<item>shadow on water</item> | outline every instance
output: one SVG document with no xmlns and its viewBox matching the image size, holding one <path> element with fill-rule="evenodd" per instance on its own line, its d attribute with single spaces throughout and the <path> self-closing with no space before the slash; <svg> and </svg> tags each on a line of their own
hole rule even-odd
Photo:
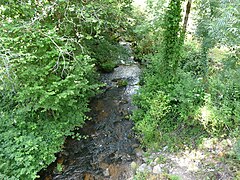
<svg viewBox="0 0 240 180">
<path fill-rule="evenodd" d="M 90 104 L 91 112 L 89 113 L 90 121 L 87 121 L 83 128 L 82 127 L 78 132 L 88 137 L 85 139 L 77 140 L 69 138 L 66 139 L 62 152 L 58 153 L 58 157 L 56 162 L 49 166 L 48 170 L 44 172 L 40 179 L 49 180 L 47 179 L 68 180 L 78 180 L 82 179 L 86 180 L 117 179 L 124 180 L 133 176 L 130 166 L 132 161 L 136 160 L 136 149 L 138 149 L 139 144 L 135 137 L 134 133 L 132 129 L 134 123 L 128 118 L 134 108 L 132 104 L 131 98 L 138 88 L 140 70 L 139 65 L 134 62 L 132 57 L 129 58 L 121 63 L 112 73 L 102 74 L 101 78 L 104 83 L 106 83 L 105 91 L 93 99 Z M 123 80 L 125 82 L 125 86 L 120 85 Z M 60 169 L 61 173 L 56 171 Z"/>
</svg>

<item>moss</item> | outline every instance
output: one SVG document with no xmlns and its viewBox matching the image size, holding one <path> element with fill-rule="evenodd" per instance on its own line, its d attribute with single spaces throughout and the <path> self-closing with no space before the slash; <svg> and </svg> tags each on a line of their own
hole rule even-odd
<svg viewBox="0 0 240 180">
<path fill-rule="evenodd" d="M 100 66 L 100 70 L 103 72 L 108 72 L 106 73 L 110 72 L 113 72 L 115 67 L 116 67 L 116 63 L 111 61 L 110 62 L 106 62 L 101 64 Z"/>
<path fill-rule="evenodd" d="M 126 87 L 128 84 L 127 80 L 122 80 L 124 79 L 120 80 L 117 82 L 118 87 Z"/>
</svg>

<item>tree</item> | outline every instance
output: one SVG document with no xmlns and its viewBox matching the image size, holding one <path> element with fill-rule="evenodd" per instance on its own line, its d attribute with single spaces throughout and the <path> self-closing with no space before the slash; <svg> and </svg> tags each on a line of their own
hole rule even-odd
<svg viewBox="0 0 240 180">
<path fill-rule="evenodd" d="M 216 42 L 212 37 L 210 33 L 210 25 L 214 18 L 218 15 L 218 11 L 217 9 L 220 3 L 216 0 L 202 0 L 198 2 L 197 7 L 198 11 L 197 26 L 196 34 L 199 39 L 201 43 L 201 54 L 202 56 L 200 60 L 202 65 L 203 70 L 203 81 L 205 85 L 205 90 L 207 93 L 208 89 L 208 70 L 209 72 L 208 56 L 209 50 L 215 46 Z"/>
<path fill-rule="evenodd" d="M 167 80 L 167 81 L 171 81 L 176 76 L 176 72 L 178 68 L 178 64 L 180 59 L 180 54 L 181 44 L 179 36 L 181 31 L 180 25 L 181 19 L 181 10 L 182 12 L 181 5 L 181 0 L 171 0 L 169 4 L 164 17 L 163 24 L 162 29 L 163 27 L 163 32 L 162 37 L 163 35 L 162 48 L 161 52 L 162 54 L 162 60 L 160 65 L 161 67 L 161 73 L 163 73 L 162 79 L 163 78 Z"/>
<path fill-rule="evenodd" d="M 240 3 L 239 1 L 227 0 L 221 0 L 218 5 L 216 10 L 218 13 L 214 17 L 209 25 L 209 32 L 212 38 L 219 43 L 225 45 L 235 47 L 239 45 L 240 37 L 239 38 L 240 30 Z"/>
<path fill-rule="evenodd" d="M 185 35 L 185 33 L 187 29 L 187 25 L 188 21 L 191 8 L 192 2 L 192 0 L 188 0 L 187 3 L 186 7 L 186 11 L 184 19 L 183 28 L 183 32 Z"/>
</svg>

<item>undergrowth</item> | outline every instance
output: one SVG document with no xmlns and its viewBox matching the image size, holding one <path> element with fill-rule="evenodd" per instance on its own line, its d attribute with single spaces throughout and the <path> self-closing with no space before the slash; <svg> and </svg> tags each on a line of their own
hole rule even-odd
<svg viewBox="0 0 240 180">
<path fill-rule="evenodd" d="M 144 40 L 140 41 L 136 53 L 139 53 L 138 57 L 146 58 L 141 61 L 147 61 L 141 82 L 142 86 L 137 94 L 133 99 L 138 108 L 133 114 L 133 118 L 136 124 L 135 128 L 143 145 L 148 147 L 153 146 L 167 146 L 174 150 L 189 147 L 197 147 L 201 142 L 203 138 L 210 137 L 217 137 L 221 138 L 232 137 L 239 138 L 240 116 L 240 84 L 239 48 L 228 48 L 228 52 L 223 51 L 221 47 L 208 32 L 207 28 L 209 21 L 207 11 L 201 17 L 201 11 L 199 17 L 199 24 L 196 35 L 197 39 L 193 39 L 190 41 L 184 39 L 185 35 L 180 26 L 181 20 L 181 1 L 170 1 L 167 8 L 163 7 L 155 7 L 150 17 L 150 20 L 141 26 L 147 29 L 150 24 L 154 25 L 157 29 L 155 34 L 159 35 L 161 40 L 157 43 L 157 38 L 149 32 L 140 35 L 146 35 Z M 143 48 L 148 45 L 150 41 L 152 43 L 145 53 Z M 154 16 L 159 12 L 164 12 L 164 15 Z M 212 9 L 216 8 L 213 3 L 209 5 Z M 213 11 L 212 17 L 216 16 Z"/>
</svg>

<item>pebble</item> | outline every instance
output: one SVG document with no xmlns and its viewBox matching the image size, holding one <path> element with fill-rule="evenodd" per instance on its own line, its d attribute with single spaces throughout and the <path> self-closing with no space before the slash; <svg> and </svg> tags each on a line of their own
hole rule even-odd
<svg viewBox="0 0 240 180">
<path fill-rule="evenodd" d="M 147 167 L 147 164 L 145 163 L 141 165 L 140 166 L 138 169 L 139 172 L 143 172 L 146 171 Z"/>
<path fill-rule="evenodd" d="M 157 164 L 159 165 L 154 166 L 153 168 L 153 172 L 154 174 L 158 174 L 162 173 L 161 165 Z"/>
<path fill-rule="evenodd" d="M 108 168 L 103 172 L 104 176 L 109 176 L 110 175 L 109 170 Z"/>
<path fill-rule="evenodd" d="M 145 162 L 149 161 L 148 160 L 148 158 L 145 158 L 145 157 L 141 159 Z"/>
<path fill-rule="evenodd" d="M 168 146 L 165 146 L 163 149 L 163 151 L 166 151 L 168 148 Z"/>
<path fill-rule="evenodd" d="M 142 157 L 143 156 L 143 152 L 141 148 L 136 148 L 135 150 L 137 158 L 138 157 Z"/>
<path fill-rule="evenodd" d="M 147 171 L 150 172 L 152 171 L 152 167 L 151 166 L 147 166 Z"/>
<path fill-rule="evenodd" d="M 141 167 L 138 168 L 138 172 L 147 172 L 145 171 L 150 172 L 152 171 L 152 168 L 145 163 L 139 166 Z"/>
<path fill-rule="evenodd" d="M 153 161 L 157 163 L 160 159 L 158 156 L 157 158 Z"/>
<path fill-rule="evenodd" d="M 130 166 L 131 166 L 132 169 L 135 170 L 137 169 L 137 163 L 133 161 Z"/>
<path fill-rule="evenodd" d="M 152 166 L 156 166 L 157 164 L 157 162 L 153 161 L 155 162 L 151 162 L 150 165 Z"/>
</svg>

